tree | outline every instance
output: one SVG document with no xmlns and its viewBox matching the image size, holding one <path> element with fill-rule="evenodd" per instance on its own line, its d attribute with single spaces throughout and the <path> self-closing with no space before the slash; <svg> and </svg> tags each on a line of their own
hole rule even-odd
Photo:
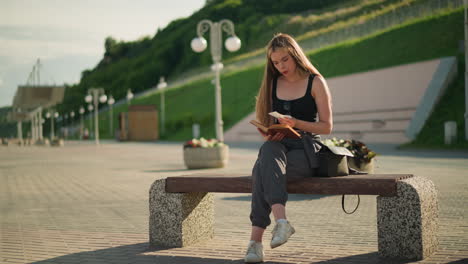
<svg viewBox="0 0 468 264">
<path fill-rule="evenodd" d="M 113 37 L 109 36 L 105 39 L 105 50 L 106 54 L 110 53 L 111 49 L 116 46 L 117 42 Z"/>
</svg>

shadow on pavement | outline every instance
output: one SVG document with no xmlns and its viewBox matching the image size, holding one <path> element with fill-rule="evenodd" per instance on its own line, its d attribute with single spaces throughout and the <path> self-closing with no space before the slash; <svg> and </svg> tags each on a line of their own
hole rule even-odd
<svg viewBox="0 0 468 264">
<path fill-rule="evenodd" d="M 243 259 L 239 259 L 231 260 L 206 257 L 190 257 L 190 249 L 186 249 L 182 252 L 172 252 L 172 255 L 165 255 L 169 253 L 164 250 L 172 250 L 172 248 L 160 248 L 162 247 L 149 248 L 149 243 L 140 243 L 138 244 L 128 245 L 109 248 L 92 251 L 85 251 L 48 259 L 41 261 L 31 262 L 35 264 L 58 263 L 115 264 L 126 264 L 130 263 L 135 264 L 170 264 L 240 264 L 244 263 Z M 384 259 L 380 257 L 377 252 L 362 254 L 338 258 L 311 263 L 324 264 L 353 264 L 360 263 L 364 264 L 368 263 L 377 264 L 404 264 L 414 262 L 412 261 L 393 259 Z M 467 258 L 451 262 L 447 264 L 458 264 L 467 263 Z M 265 264 L 290 264 L 294 262 L 278 262 L 266 261 Z M 162 255 L 157 255 L 159 251 Z M 204 255 L 209 256 L 209 252 Z M 183 256 L 178 256 L 179 253 Z"/>
<path fill-rule="evenodd" d="M 191 174 L 190 175 L 199 173 L 206 173 L 212 171 L 214 175 L 215 174 L 223 174 L 222 170 L 225 168 L 206 168 L 188 169 L 184 167 L 182 168 L 168 169 L 156 170 L 143 170 L 143 172 L 150 173 L 172 172 L 187 172 L 185 175 Z"/>
<path fill-rule="evenodd" d="M 372 252 L 374 253 L 370 253 L 350 256 L 332 259 L 330 260 L 315 262 L 313 263 L 320 264 L 353 264 L 357 263 L 388 264 L 401 264 L 412 263 L 416 263 L 419 261 L 412 260 L 390 259 L 380 257 L 377 252 Z M 468 259 L 464 258 L 457 261 L 447 262 L 447 264 L 463 264 L 468 263 Z M 430 260 L 430 258 L 429 258 L 425 260 Z"/>
<path fill-rule="evenodd" d="M 414 262 L 414 260 L 407 260 L 389 259 L 381 258 L 376 251 L 372 253 L 370 253 L 350 256 L 337 258 L 329 260 L 317 262 L 317 264 L 341 264 L 362 263 L 383 264 L 402 264 Z"/>
<path fill-rule="evenodd" d="M 149 173 L 153 173 L 170 172 L 177 172 L 190 171 L 187 169 L 166 169 L 164 170 L 144 170 L 143 172 Z"/>
<path fill-rule="evenodd" d="M 321 195 L 301 194 L 288 194 L 288 201 L 298 201 L 311 200 L 315 200 L 327 197 L 332 195 Z M 222 200 L 226 200 L 245 201 L 251 201 L 252 197 L 251 195 L 244 195 L 244 196 L 224 197 L 223 196 Z"/>
<path fill-rule="evenodd" d="M 109 264 L 126 264 L 130 263 L 135 264 L 166 264 L 217 264 L 239 264 L 244 263 L 243 259 L 233 260 L 219 259 L 215 258 L 193 257 L 187 256 L 187 250 L 181 253 L 186 256 L 177 256 L 175 252 L 174 255 L 150 255 L 153 254 L 158 254 L 159 251 L 172 250 L 169 248 L 149 248 L 149 243 L 140 243 L 138 244 L 128 245 L 91 251 L 80 252 L 53 258 L 41 261 L 31 262 L 35 264 L 58 263 Z M 263 262 L 268 264 L 269 263 L 286 264 L 291 262 Z"/>
<path fill-rule="evenodd" d="M 460 260 L 447 263 L 448 264 L 467 264 L 468 262 L 468 258 L 462 258 L 464 259 L 460 259 Z"/>
</svg>

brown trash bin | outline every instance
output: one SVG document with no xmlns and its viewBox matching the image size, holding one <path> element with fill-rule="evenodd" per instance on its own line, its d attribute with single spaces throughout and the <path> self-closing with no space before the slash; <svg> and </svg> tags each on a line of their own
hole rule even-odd
<svg viewBox="0 0 468 264">
<path fill-rule="evenodd" d="M 158 113 L 154 105 L 131 105 L 128 112 L 123 112 L 119 114 L 119 140 L 142 141 L 151 141 L 158 140 L 159 136 Z"/>
</svg>

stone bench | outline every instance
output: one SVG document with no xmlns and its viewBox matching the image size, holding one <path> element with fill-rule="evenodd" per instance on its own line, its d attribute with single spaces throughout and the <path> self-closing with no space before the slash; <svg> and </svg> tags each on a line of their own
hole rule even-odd
<svg viewBox="0 0 468 264">
<path fill-rule="evenodd" d="M 437 249 L 438 212 L 437 193 L 434 183 L 426 178 L 403 174 L 394 175 L 374 174 L 368 175 L 353 175 L 341 177 L 326 178 L 314 177 L 302 179 L 288 183 L 287 187 L 288 193 L 305 194 L 339 195 L 344 194 L 378 195 L 377 201 L 378 251 L 381 256 L 385 257 L 423 260 Z M 152 185 L 150 191 L 149 205 L 150 213 L 149 225 L 150 246 L 183 247 L 214 237 L 214 204 L 213 192 L 232 193 L 251 193 L 251 177 L 239 175 L 221 175 L 211 176 L 206 174 L 175 177 L 156 180 Z"/>
</svg>

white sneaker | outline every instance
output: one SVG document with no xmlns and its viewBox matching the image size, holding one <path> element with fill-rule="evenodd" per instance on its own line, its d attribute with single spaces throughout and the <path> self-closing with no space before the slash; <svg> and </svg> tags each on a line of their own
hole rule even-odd
<svg viewBox="0 0 468 264">
<path fill-rule="evenodd" d="M 291 235 L 295 233 L 295 230 L 288 221 L 284 222 L 277 222 L 272 232 L 272 239 L 270 244 L 271 248 L 274 248 L 280 246 L 288 241 L 288 239 Z"/>
<path fill-rule="evenodd" d="M 248 246 L 245 258 L 244 259 L 245 263 L 254 263 L 263 262 L 264 253 L 263 251 L 263 247 L 261 243 L 251 240 L 248 245 Z"/>
</svg>

